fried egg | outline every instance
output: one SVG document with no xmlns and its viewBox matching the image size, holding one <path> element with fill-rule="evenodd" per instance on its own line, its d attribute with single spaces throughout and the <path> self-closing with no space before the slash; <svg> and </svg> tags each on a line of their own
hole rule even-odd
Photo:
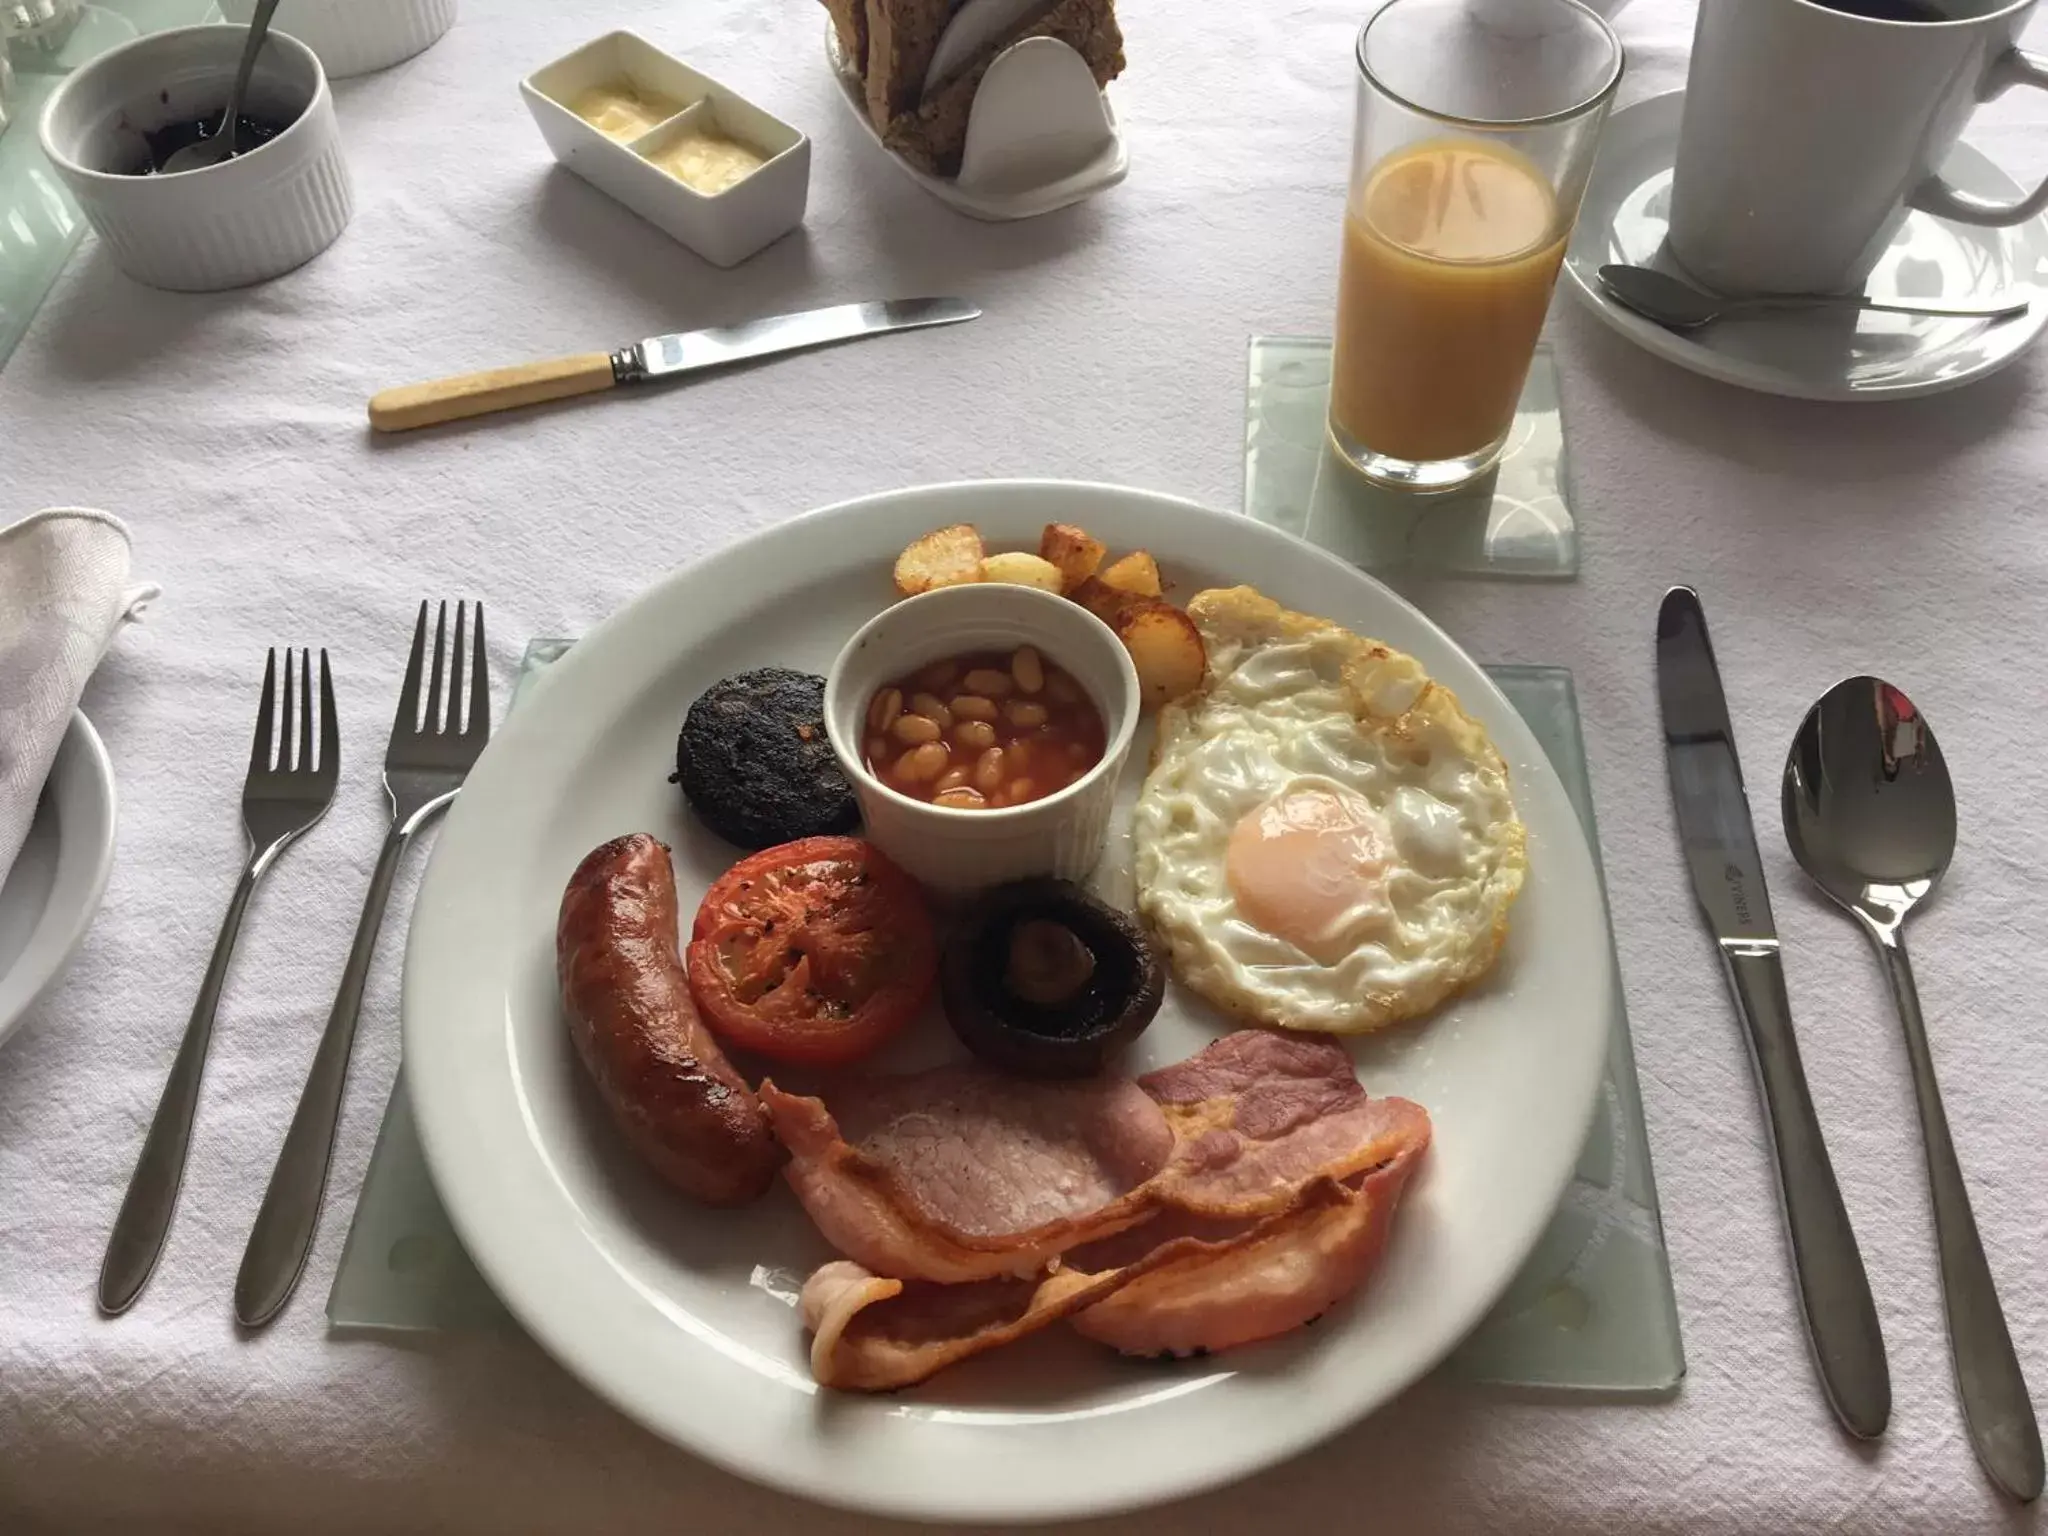
<svg viewBox="0 0 2048 1536">
<path fill-rule="evenodd" d="M 1287 611 L 1249 587 L 1202 592 L 1187 606 L 1209 649 L 1205 686 L 1162 711 L 1153 763 L 1133 815 L 1133 847 L 1138 906 L 1184 984 L 1235 1015 L 1281 1028 L 1352 1033 L 1422 1014 L 1485 973 L 1498 957 L 1525 871 L 1524 832 L 1511 799 L 1505 762 L 1485 730 L 1415 659 L 1324 620 Z"/>
</svg>

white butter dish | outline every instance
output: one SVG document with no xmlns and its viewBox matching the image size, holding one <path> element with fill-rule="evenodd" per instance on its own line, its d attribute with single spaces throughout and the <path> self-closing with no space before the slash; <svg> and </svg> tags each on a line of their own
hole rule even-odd
<svg viewBox="0 0 2048 1536">
<path fill-rule="evenodd" d="M 811 144 L 802 133 L 630 31 L 617 30 L 534 72 L 520 84 L 522 96 L 556 160 L 717 266 L 734 266 L 802 222 L 807 200 Z M 708 131 L 753 150 L 763 163 L 717 193 L 702 193 L 651 161 L 683 135 Z M 628 139 L 613 139 L 577 113 L 574 104 L 598 87 L 626 86 L 648 100 L 674 103 L 677 109 Z"/>
</svg>

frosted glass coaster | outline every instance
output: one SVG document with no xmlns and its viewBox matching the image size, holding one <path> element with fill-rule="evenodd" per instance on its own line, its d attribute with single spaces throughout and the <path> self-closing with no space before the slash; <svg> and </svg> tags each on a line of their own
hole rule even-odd
<svg viewBox="0 0 2048 1536">
<path fill-rule="evenodd" d="M 1430 495 L 1385 489 L 1366 481 L 1330 446 L 1326 431 L 1331 342 L 1317 338 L 1253 337 L 1249 347 L 1244 506 L 1249 515 L 1298 535 L 1367 570 L 1524 579 L 1568 579 L 1578 574 L 1577 528 L 1568 501 L 1564 432 L 1553 356 L 1547 346 L 1538 347 L 1501 462 L 1467 489 Z"/>
<path fill-rule="evenodd" d="M 8 122 L 0 132 L 0 366 L 4 366 L 84 232 L 84 219 L 40 148 L 37 125 L 43 107 L 63 76 L 102 52 L 147 33 L 220 19 L 213 0 L 99 0 L 85 7 L 68 29 L 48 47 L 17 43 L 12 56 L 19 94 L 7 103 Z"/>
<path fill-rule="evenodd" d="M 1537 1249 L 1500 1304 L 1442 1369 L 1457 1376 L 1489 1385 L 1626 1399 L 1667 1394 L 1684 1375 L 1683 1357 L 1626 1018 L 1617 1001 L 1600 1109 L 1573 1182 Z M 489 1329 L 511 1326 L 509 1317 L 463 1253 L 424 1165 L 400 1075 L 368 1169 L 327 1307 L 335 1329 L 380 1332 Z M 1570 673 L 1553 667 L 1500 667 L 1488 671 L 1527 720 L 1561 775 L 1595 850 L 1598 846 Z M 570 648 L 568 640 L 537 640 L 529 644 L 512 700 L 516 709 L 536 674 Z"/>
</svg>

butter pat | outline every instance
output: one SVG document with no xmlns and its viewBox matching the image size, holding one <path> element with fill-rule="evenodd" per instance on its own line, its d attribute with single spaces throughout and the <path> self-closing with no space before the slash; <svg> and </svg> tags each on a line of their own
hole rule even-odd
<svg viewBox="0 0 2048 1536">
<path fill-rule="evenodd" d="M 629 81 L 612 81 L 593 86 L 578 94 L 568 105 L 575 114 L 612 139 L 626 141 L 639 138 L 667 119 L 683 111 L 684 103 L 658 93 L 642 90 Z"/>
<path fill-rule="evenodd" d="M 691 126 L 648 156 L 650 162 L 701 194 L 709 196 L 719 194 L 763 166 L 766 158 L 751 148 L 708 127 Z"/>
</svg>

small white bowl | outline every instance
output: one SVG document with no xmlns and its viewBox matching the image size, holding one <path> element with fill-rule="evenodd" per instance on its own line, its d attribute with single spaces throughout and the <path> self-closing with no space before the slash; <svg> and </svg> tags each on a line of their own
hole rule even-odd
<svg viewBox="0 0 2048 1536">
<path fill-rule="evenodd" d="M 272 26 L 306 43 L 319 58 L 330 79 L 348 78 L 388 68 L 425 50 L 447 32 L 456 19 L 457 0 L 282 0 Z M 218 0 L 224 18 L 231 23 L 248 23 L 259 0 Z"/>
<path fill-rule="evenodd" d="M 807 200 L 811 144 L 800 132 L 628 30 L 606 34 L 522 80 L 520 93 L 556 160 L 714 264 L 733 267 L 802 222 Z M 706 117 L 717 131 L 765 156 L 767 162 L 718 194 L 706 196 L 645 158 Z M 632 141 L 613 140 L 575 113 L 571 104 L 592 87 L 619 81 L 682 104 L 682 109 Z"/>
<path fill-rule="evenodd" d="M 194 171 L 158 176 L 128 175 L 109 169 L 145 158 L 144 132 L 223 110 L 247 29 L 217 24 L 156 33 L 115 48 L 72 73 L 50 98 L 40 121 L 41 146 L 122 271 L 146 285 L 182 291 L 211 291 L 243 286 L 291 271 L 332 244 L 352 216 L 352 192 L 325 73 L 313 51 L 293 37 L 273 34 L 257 62 L 246 109 L 252 116 L 292 120 L 277 137 L 230 161 Z"/>
<path fill-rule="evenodd" d="M 895 604 L 855 633 L 828 672 L 823 707 L 828 738 L 862 810 L 865 837 L 916 879 L 937 892 L 956 895 L 1034 875 L 1084 881 L 1103 851 L 1119 783 L 1140 718 L 1140 687 L 1129 653 L 1109 628 L 1077 604 L 1031 588 L 999 582 L 942 588 Z M 1106 755 L 1090 772 L 1053 795 L 1012 808 L 976 809 L 941 807 L 901 794 L 871 773 L 861 760 L 862 727 L 874 694 L 894 679 L 932 662 L 979 650 L 1009 650 L 1027 643 L 1070 674 L 1099 710 L 1106 729 Z"/>
</svg>

